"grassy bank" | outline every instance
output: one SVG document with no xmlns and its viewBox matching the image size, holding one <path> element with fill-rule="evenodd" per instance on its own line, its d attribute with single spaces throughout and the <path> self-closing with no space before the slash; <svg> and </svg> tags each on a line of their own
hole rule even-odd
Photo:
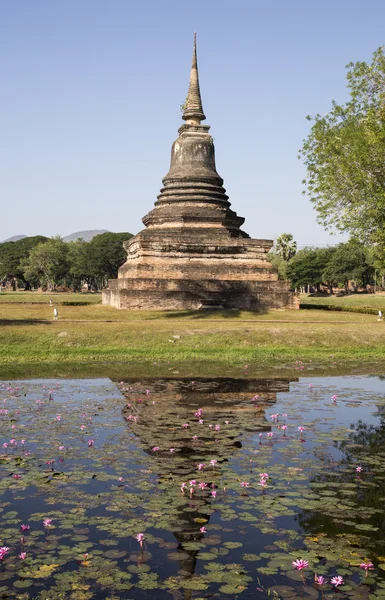
<svg viewBox="0 0 385 600">
<path fill-rule="evenodd" d="M 385 372 L 385 323 L 379 323 L 372 315 L 316 311 L 270 311 L 264 314 L 233 311 L 189 311 L 173 313 L 162 312 L 120 311 L 97 304 L 88 306 L 59 306 L 59 321 L 52 321 L 52 309 L 50 305 L 4 303 L 0 303 L 0 374 L 1 378 L 14 376 L 107 375 L 113 374 L 157 375 L 178 372 L 187 376 L 232 375 L 244 374 L 257 375 L 285 371 L 323 372 L 330 369 L 337 373 L 370 372 Z"/>
<path fill-rule="evenodd" d="M 354 294 L 343 296 L 324 296 L 320 297 L 316 296 L 301 295 L 301 304 L 328 305 L 338 307 L 367 308 L 371 308 L 379 310 L 385 310 L 385 293 L 378 293 L 376 294 Z"/>
</svg>

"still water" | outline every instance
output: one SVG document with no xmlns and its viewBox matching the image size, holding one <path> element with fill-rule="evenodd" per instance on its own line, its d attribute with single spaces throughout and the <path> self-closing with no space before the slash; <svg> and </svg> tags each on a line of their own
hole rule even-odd
<svg viewBox="0 0 385 600">
<path fill-rule="evenodd" d="M 385 379 L 378 377 L 333 377 L 292 380 L 278 379 L 127 380 L 115 383 L 107 379 L 77 380 L 40 380 L 0 382 L 0 598 L 97 600 L 121 599 L 276 598 L 342 598 L 374 600 L 385 596 Z M 299 571 L 292 563 L 297 560 L 306 561 Z M 325 583 L 315 583 L 315 577 L 324 577 Z"/>
</svg>

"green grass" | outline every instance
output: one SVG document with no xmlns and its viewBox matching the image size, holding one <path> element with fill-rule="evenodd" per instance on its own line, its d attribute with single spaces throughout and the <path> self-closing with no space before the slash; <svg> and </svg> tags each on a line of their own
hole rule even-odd
<svg viewBox="0 0 385 600">
<path fill-rule="evenodd" d="M 306 295 L 301 295 L 301 303 L 306 304 L 319 304 L 336 306 L 359 307 L 363 308 L 366 307 L 380 310 L 381 309 L 385 310 L 385 293 L 379 293 L 375 294 L 356 294 L 340 296 L 310 297 Z"/>
<path fill-rule="evenodd" d="M 305 364 L 305 372 L 320 373 L 331 369 L 335 374 L 362 372 L 385 373 L 385 323 L 379 323 L 373 315 L 317 311 L 270 311 L 264 314 L 233 311 L 189 311 L 181 312 L 147 311 L 120 311 L 97 304 L 90 306 L 59 306 L 59 321 L 52 321 L 52 307 L 38 304 L 4 304 L 0 305 L 0 377 L 18 376 L 101 375 L 109 374 L 158 375 L 178 372 L 187 376 L 234 375 L 243 374 L 245 364 L 250 365 L 248 371 L 251 376 L 296 371 L 300 360 Z"/>
<path fill-rule="evenodd" d="M 36 303 L 49 304 L 50 298 L 55 303 L 60 304 L 66 301 L 76 302 L 99 303 L 101 302 L 101 293 L 66 293 L 46 292 L 44 293 L 24 291 L 15 292 L 7 291 L 2 291 L 0 294 L 0 303 Z"/>
</svg>

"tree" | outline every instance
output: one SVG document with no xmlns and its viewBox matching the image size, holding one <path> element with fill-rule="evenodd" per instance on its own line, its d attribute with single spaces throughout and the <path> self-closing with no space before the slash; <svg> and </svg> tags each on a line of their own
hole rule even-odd
<svg viewBox="0 0 385 600">
<path fill-rule="evenodd" d="M 353 282 L 355 287 L 360 286 L 366 287 L 372 281 L 374 270 L 371 261 L 370 253 L 364 245 L 354 240 L 352 240 L 346 243 L 342 243 L 337 246 L 326 267 L 323 273 L 325 278 L 334 282 L 338 285 L 343 285 L 347 292 L 349 289 L 349 282 Z"/>
<path fill-rule="evenodd" d="M 293 288 L 311 285 L 315 286 L 319 292 L 321 284 L 328 286 L 332 294 L 333 282 L 329 280 L 325 275 L 325 271 L 336 249 L 332 248 L 305 248 L 299 251 L 291 261 L 288 266 L 288 277 Z"/>
<path fill-rule="evenodd" d="M 108 279 L 117 277 L 119 267 L 126 261 L 127 254 L 123 247 L 123 242 L 131 238 L 133 234 L 126 232 L 115 233 L 108 232 L 98 235 L 93 238 L 89 244 L 88 248 L 89 256 L 89 275 L 94 278 L 102 285 L 106 284 Z"/>
<path fill-rule="evenodd" d="M 57 286 L 64 283 L 69 270 L 68 257 L 68 246 L 60 237 L 56 237 L 34 247 L 29 254 L 28 258 L 24 259 L 21 264 L 24 274 L 26 278 L 41 286 L 47 287 L 50 292 Z"/>
<path fill-rule="evenodd" d="M 8 281 L 18 279 L 24 285 L 25 289 L 30 289 L 30 282 L 26 279 L 21 265 L 21 261 L 27 258 L 31 250 L 37 245 L 48 241 L 48 238 L 41 236 L 36 236 L 32 237 L 26 237 L 14 242 L 5 242 L 0 244 L 0 281 Z"/>
<path fill-rule="evenodd" d="M 347 232 L 361 241 L 379 244 L 385 256 L 385 57 L 384 48 L 380 47 L 374 52 L 372 63 L 358 62 L 347 65 L 347 79 L 350 97 L 346 104 L 341 105 L 333 101 L 331 111 L 324 116 L 317 114 L 309 134 L 304 141 L 300 152 L 307 170 L 307 175 L 304 181 L 305 188 L 318 213 L 318 221 L 328 229 L 334 229 Z"/>
<path fill-rule="evenodd" d="M 274 248 L 274 252 L 282 258 L 285 262 L 289 262 L 289 260 L 295 256 L 297 249 L 297 244 L 294 240 L 292 234 L 284 233 L 277 238 Z"/>
</svg>

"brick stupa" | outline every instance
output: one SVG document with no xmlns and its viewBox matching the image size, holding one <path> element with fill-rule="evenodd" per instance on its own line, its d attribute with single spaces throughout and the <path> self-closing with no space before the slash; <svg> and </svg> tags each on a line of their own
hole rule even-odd
<svg viewBox="0 0 385 600">
<path fill-rule="evenodd" d="M 110 280 L 107 288 L 103 290 L 103 303 L 117 308 L 182 310 L 216 307 L 257 310 L 267 308 L 295 307 L 295 299 L 290 292 L 288 282 L 279 280 L 276 271 L 265 258 L 273 244 L 273 240 L 251 239 L 241 228 L 245 220 L 232 210 L 221 179 L 216 170 L 214 145 L 208 126 L 200 124 L 206 118 L 203 111 L 199 84 L 195 38 L 189 88 L 183 114 L 184 123 L 179 130 L 179 136 L 172 148 L 170 169 L 163 181 L 163 186 L 154 207 L 143 219 L 145 229 L 123 244 L 128 258 L 119 270 L 118 279 Z"/>
</svg>

